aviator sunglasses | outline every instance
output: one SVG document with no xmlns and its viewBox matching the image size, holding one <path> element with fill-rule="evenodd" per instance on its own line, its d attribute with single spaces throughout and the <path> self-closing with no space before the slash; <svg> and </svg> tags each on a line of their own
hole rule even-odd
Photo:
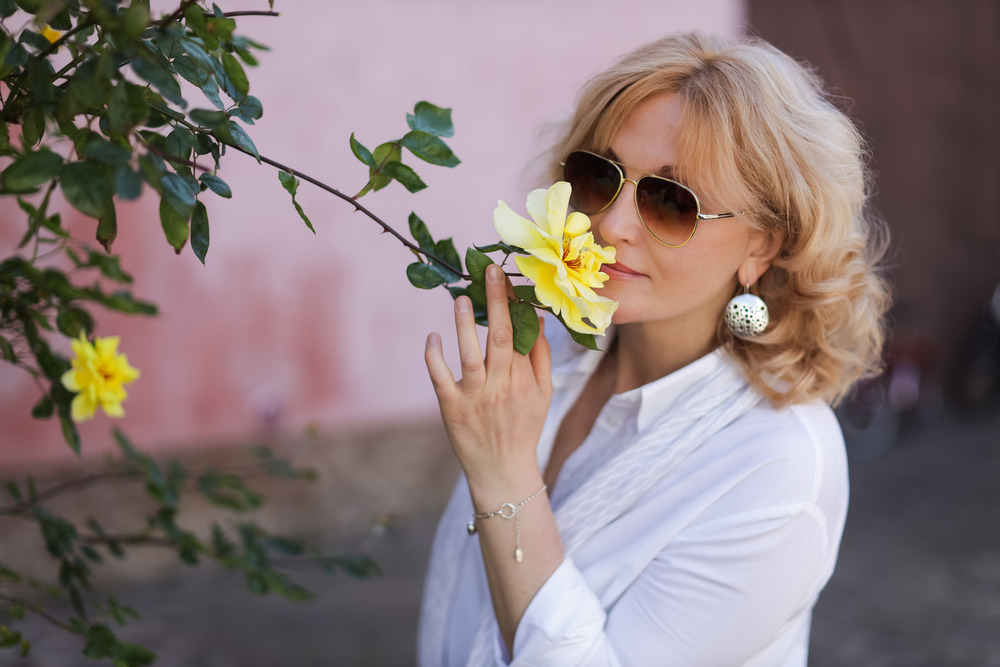
<svg viewBox="0 0 1000 667">
<path fill-rule="evenodd" d="M 602 156 L 586 151 L 578 150 L 570 153 L 562 164 L 565 181 L 571 185 L 570 205 L 577 210 L 588 215 L 598 213 L 609 207 L 617 197 L 626 181 L 633 183 L 636 209 L 645 228 L 656 241 L 669 247 L 682 247 L 694 236 L 699 220 L 710 220 L 736 217 L 737 213 L 703 214 L 698 196 L 687 187 L 670 179 L 647 173 L 636 180 L 625 177 L 622 165 Z"/>
</svg>

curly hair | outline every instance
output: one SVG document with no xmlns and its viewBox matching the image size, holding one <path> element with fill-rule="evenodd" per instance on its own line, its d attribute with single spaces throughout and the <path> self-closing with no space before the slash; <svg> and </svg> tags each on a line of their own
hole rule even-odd
<svg viewBox="0 0 1000 667">
<path fill-rule="evenodd" d="M 560 163 L 571 150 L 605 151 L 630 114 L 644 99 L 667 92 L 679 95 L 682 105 L 675 170 L 678 178 L 700 192 L 726 192 L 732 201 L 705 198 L 707 205 L 744 211 L 749 224 L 763 232 L 775 232 L 785 238 L 780 252 L 755 288 L 768 306 L 772 321 L 765 333 L 748 341 L 733 336 L 719 319 L 718 340 L 744 368 L 751 383 L 777 407 L 819 399 L 836 404 L 856 381 L 880 371 L 885 328 L 884 316 L 890 302 L 889 286 L 878 264 L 889 240 L 884 226 L 868 207 L 867 152 L 861 135 L 849 118 L 834 106 L 814 71 L 758 38 L 733 39 L 690 33 L 670 36 L 640 47 L 591 79 L 582 89 L 574 113 L 546 158 L 551 180 L 562 179 Z"/>
</svg>

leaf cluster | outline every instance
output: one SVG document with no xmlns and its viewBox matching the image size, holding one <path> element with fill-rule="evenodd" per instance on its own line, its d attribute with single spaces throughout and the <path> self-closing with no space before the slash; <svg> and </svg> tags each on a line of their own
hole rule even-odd
<svg viewBox="0 0 1000 667">
<path fill-rule="evenodd" d="M 122 431 L 114 431 L 120 455 L 109 460 L 109 471 L 40 491 L 30 476 L 21 484 L 11 481 L 5 485 L 11 504 L 0 507 L 0 517 L 15 517 L 36 523 L 47 551 L 57 564 L 57 582 L 49 585 L 16 571 L 9 563 L 0 563 L 0 603 L 6 604 L 7 615 L 19 622 L 30 612 L 81 638 L 83 655 L 95 659 L 109 658 L 116 665 L 148 665 L 156 658 L 147 648 L 120 640 L 112 628 L 112 622 L 120 626 L 141 617 L 138 611 L 112 597 L 101 600 L 92 589 L 93 569 L 109 559 L 123 559 L 133 547 L 159 547 L 174 551 L 181 562 L 191 567 L 208 560 L 243 574 L 248 590 L 257 596 L 273 593 L 297 602 L 312 599 L 312 593 L 295 581 L 285 570 L 304 565 L 315 566 L 330 574 L 339 570 L 352 577 L 365 578 L 379 574 L 378 566 L 365 555 L 327 555 L 297 538 L 270 532 L 249 517 L 261 504 L 264 497 L 247 483 L 247 475 L 261 473 L 293 480 L 308 480 L 314 477 L 312 470 L 296 468 L 264 447 L 252 451 L 257 463 L 241 470 L 209 469 L 194 473 L 174 459 L 161 463 L 136 448 Z M 111 533 L 92 515 L 81 525 L 53 511 L 48 501 L 91 485 L 114 479 L 142 484 L 151 503 L 142 526 L 125 533 Z M 193 492 L 232 516 L 229 520 L 215 519 L 207 535 L 200 535 L 180 525 L 178 513 L 183 496 Z M 26 655 L 31 643 L 17 630 L 0 624 L 0 648 L 18 649 Z M 71 613 L 65 621 L 55 618 L 46 609 L 52 600 L 68 602 Z"/>
<path fill-rule="evenodd" d="M 66 443 L 79 454 L 81 444 L 77 429 L 70 417 L 70 406 L 73 395 L 62 386 L 61 377 L 70 367 L 69 359 L 53 349 L 46 334 L 54 331 L 70 338 L 93 333 L 94 319 L 89 308 L 96 306 L 128 314 L 156 315 L 157 306 L 137 298 L 126 288 L 133 280 L 122 268 L 119 257 L 67 242 L 62 249 L 72 266 L 70 273 L 52 267 L 42 268 L 29 259 L 15 255 L 0 262 L 0 359 L 28 370 L 39 385 L 42 394 L 31 413 L 37 419 L 58 418 Z M 46 229 L 57 229 L 56 236 L 63 243 L 66 239 L 61 229 L 46 221 Z M 26 202 L 23 207 L 30 214 L 38 211 Z"/>
<path fill-rule="evenodd" d="M 352 199 L 357 199 L 371 191 L 377 191 L 385 187 L 395 180 L 412 193 L 428 187 L 413 169 L 402 162 L 402 149 L 405 148 L 416 157 L 430 164 L 447 167 L 456 167 L 461 162 L 442 138 L 453 136 L 454 130 L 451 118 L 451 109 L 443 108 L 422 100 L 415 105 L 414 113 L 407 115 L 407 123 L 410 129 L 402 138 L 381 143 L 372 152 L 351 134 L 350 147 L 356 158 L 369 168 L 368 181 Z"/>
</svg>

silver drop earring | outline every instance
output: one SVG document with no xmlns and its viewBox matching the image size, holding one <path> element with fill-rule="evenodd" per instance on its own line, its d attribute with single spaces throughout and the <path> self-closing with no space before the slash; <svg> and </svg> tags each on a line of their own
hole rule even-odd
<svg viewBox="0 0 1000 667">
<path fill-rule="evenodd" d="M 749 283 L 747 283 L 743 294 L 739 294 L 730 300 L 725 311 L 725 324 L 735 336 L 746 339 L 755 337 L 764 332 L 769 322 L 769 314 L 765 302 L 757 296 L 749 293 Z"/>
</svg>

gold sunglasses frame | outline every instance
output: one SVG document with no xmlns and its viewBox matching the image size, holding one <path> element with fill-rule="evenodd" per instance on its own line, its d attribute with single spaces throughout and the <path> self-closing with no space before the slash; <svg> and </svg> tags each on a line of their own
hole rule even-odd
<svg viewBox="0 0 1000 667">
<path fill-rule="evenodd" d="M 678 248 L 687 244 L 697 231 L 699 221 L 732 218 L 741 215 L 744 211 L 715 214 L 701 213 L 701 202 L 695 192 L 688 187 L 672 179 L 626 166 L 599 154 L 584 150 L 576 150 L 569 154 L 580 153 L 590 155 L 610 164 L 618 171 L 620 179 L 619 185 L 615 193 L 604 207 L 587 215 L 590 215 L 603 212 L 613 204 L 619 195 L 626 181 L 633 183 L 633 200 L 637 214 L 645 229 L 658 243 L 671 248 Z M 645 221 L 638 204 L 637 193 L 639 182 L 646 178 L 650 178 L 668 182 L 690 193 L 696 204 L 696 217 L 694 226 L 689 236 L 681 244 L 670 244 L 659 238 L 649 227 Z M 632 179 L 627 177 L 624 172 L 625 169 L 631 169 L 642 174 L 638 179 Z M 566 162 L 564 161 L 559 164 L 565 170 Z"/>
</svg>

